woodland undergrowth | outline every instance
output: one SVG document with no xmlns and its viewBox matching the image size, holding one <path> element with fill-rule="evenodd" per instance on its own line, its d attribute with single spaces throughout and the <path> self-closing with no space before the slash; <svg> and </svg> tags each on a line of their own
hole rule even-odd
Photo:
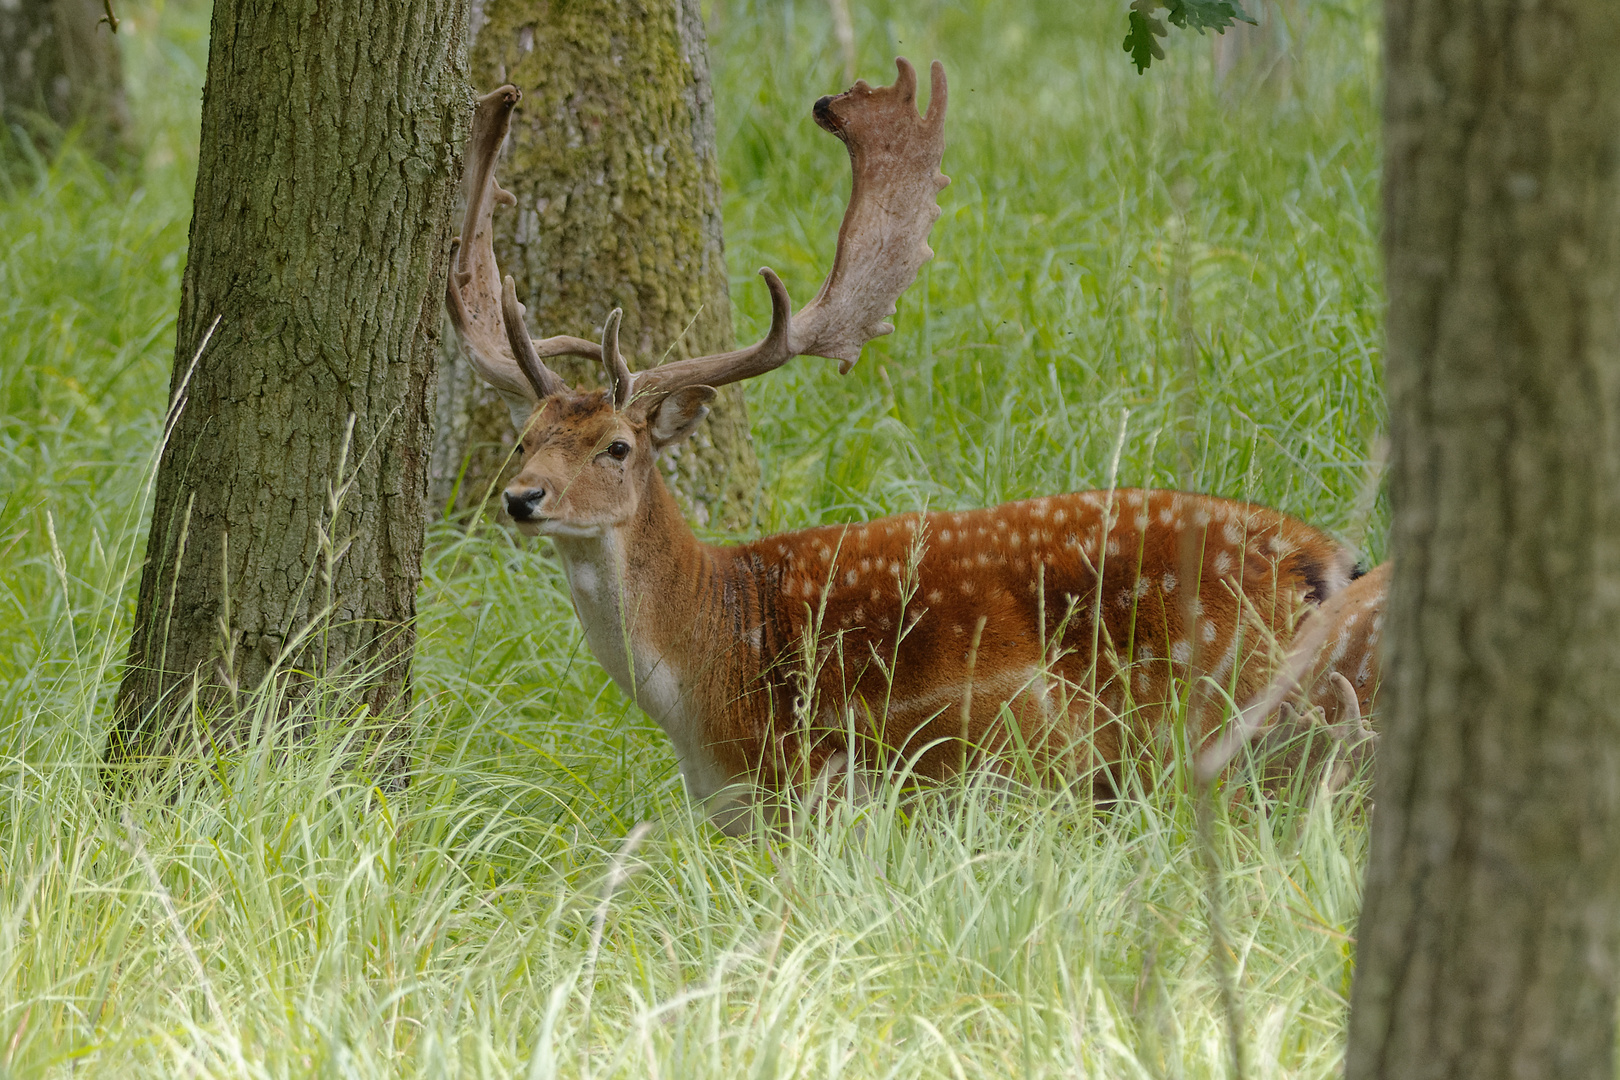
<svg viewBox="0 0 1620 1080">
<path fill-rule="evenodd" d="M 76 152 L 10 172 L 0 199 L 0 1076 L 1225 1077 L 1229 1052 L 1192 797 L 1174 768 L 1150 791 L 1101 812 L 1071 791 L 971 782 L 916 798 L 826 799 L 792 833 L 725 839 L 692 816 L 665 740 L 590 658 L 549 552 L 492 521 L 433 528 L 422 594 L 411 786 L 380 788 L 331 693 L 169 786 L 109 799 L 97 770 L 123 652 L 168 381 L 193 174 L 208 14 L 205 4 L 125 0 L 118 8 L 145 161 L 135 175 L 110 178 Z M 851 376 L 808 357 L 748 388 L 763 476 L 752 534 L 919 508 L 953 509 L 1106 484 L 1116 443 L 1120 485 L 1176 486 L 1268 503 L 1331 530 L 1377 562 L 1387 513 L 1375 493 L 1382 423 L 1374 5 L 1284 2 L 1296 53 L 1267 86 L 1213 86 L 1209 39 L 1183 35 L 1145 77 L 1122 51 L 1123 5 L 875 0 L 854 12 L 863 77 L 889 82 L 894 54 L 947 63 L 952 97 L 936 256 Z M 1364 778 L 1335 794 L 1311 785 L 1273 801 L 1235 782 L 1215 802 L 1224 935 L 1248 1076 L 1333 1077 L 1339 1070 L 1370 790 Z M 825 7 L 786 0 L 714 0 L 711 28 L 737 335 L 752 340 L 769 314 L 757 267 L 773 265 L 796 296 L 810 296 L 830 262 L 849 177 L 843 149 L 810 122 L 809 103 L 838 87 L 842 64 Z M 255 700 L 276 717 L 273 685 Z"/>
</svg>

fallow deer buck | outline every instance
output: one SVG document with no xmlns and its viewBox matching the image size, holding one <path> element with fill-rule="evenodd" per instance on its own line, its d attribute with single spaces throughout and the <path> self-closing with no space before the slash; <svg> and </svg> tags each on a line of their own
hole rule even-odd
<svg viewBox="0 0 1620 1080">
<path fill-rule="evenodd" d="M 490 241 L 493 205 L 516 201 L 497 185 L 493 167 L 520 91 L 505 86 L 479 101 L 466 171 L 467 212 L 446 300 L 456 329 L 478 371 L 508 400 L 521 435 L 522 468 L 503 496 L 521 531 L 552 537 L 590 647 L 610 676 L 671 737 L 690 796 L 716 810 L 730 802 L 722 827 L 741 825 L 751 798 L 787 794 L 840 761 L 865 769 L 887 756 L 933 778 L 1016 749 L 1042 767 L 1089 777 L 1104 797 L 1116 792 L 1127 771 L 1173 753 L 1178 687 L 1202 675 L 1241 701 L 1265 684 L 1300 609 L 1328 599 L 1350 579 L 1351 559 L 1336 541 L 1304 523 L 1260 506 L 1178 491 L 1114 490 L 1057 495 L 978 510 L 905 514 L 860 524 L 823 526 L 724 547 L 700 543 L 680 515 L 654 464 L 658 454 L 694 432 L 718 386 L 766 374 L 801 354 L 837 359 L 847 373 L 868 340 L 893 331 L 885 320 L 932 252 L 925 240 L 938 213 L 947 87 L 936 61 L 926 116 L 917 114 L 915 70 L 901 58 L 894 86 L 854 88 L 814 103 L 814 120 L 847 144 L 854 179 L 832 269 L 814 300 L 794 315 L 784 284 L 766 268 L 773 320 L 765 339 L 752 347 L 631 372 L 618 349 L 619 312 L 607 317 L 601 345 L 570 336 L 531 340 L 509 276 L 502 287 Z M 573 391 L 542 360 L 569 353 L 604 363 L 606 391 Z M 1185 735 L 1196 746 L 1222 714 L 1213 707 L 1192 709 Z"/>
</svg>

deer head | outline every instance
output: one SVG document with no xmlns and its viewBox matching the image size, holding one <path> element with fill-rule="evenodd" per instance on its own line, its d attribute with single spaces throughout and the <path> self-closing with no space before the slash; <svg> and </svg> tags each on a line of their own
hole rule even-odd
<svg viewBox="0 0 1620 1080">
<path fill-rule="evenodd" d="M 633 373 L 618 348 L 619 311 L 608 316 L 601 345 L 570 336 L 531 339 L 510 276 L 501 281 L 490 238 L 494 205 L 515 205 L 515 198 L 497 185 L 494 164 L 521 92 L 506 85 L 478 101 L 464 183 L 467 209 L 448 287 L 447 305 L 455 329 L 476 369 L 506 400 L 522 436 L 523 469 L 503 493 L 508 511 L 523 531 L 578 537 L 595 536 L 634 517 L 656 473 L 653 464 L 660 451 L 687 438 L 705 418 L 717 387 L 768 373 L 799 354 L 838 359 L 842 374 L 851 370 L 866 342 L 894 330 L 886 320 L 931 253 L 925 238 L 940 212 L 935 197 L 950 182 L 940 172 L 947 93 L 943 66 L 934 62 L 927 115 L 916 112 L 916 71 L 902 58 L 894 85 L 874 88 L 861 80 L 843 94 L 816 101 L 813 118 L 847 145 L 854 179 L 832 269 L 815 298 L 795 315 L 785 286 L 771 269 L 762 269 L 772 302 L 772 325 L 763 340 L 748 348 L 680 361 Z M 546 356 L 585 355 L 604 364 L 606 391 L 573 390 L 543 364 Z"/>
</svg>

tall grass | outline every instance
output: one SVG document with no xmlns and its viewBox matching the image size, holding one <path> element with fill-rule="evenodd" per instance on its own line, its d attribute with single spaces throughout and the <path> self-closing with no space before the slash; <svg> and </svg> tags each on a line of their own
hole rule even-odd
<svg viewBox="0 0 1620 1080">
<path fill-rule="evenodd" d="M 416 780 L 405 793 L 382 793 L 348 751 L 355 733 L 329 722 L 291 755 L 292 726 L 168 790 L 109 801 L 95 773 L 127 627 L 154 446 L 166 393 L 194 158 L 206 7 L 121 2 L 146 161 L 137 176 L 110 178 L 72 151 L 0 200 L 0 1076 L 1186 1076 L 1224 1076 L 1228 1050 L 1191 800 L 1172 783 L 1101 816 L 1067 792 L 961 788 L 911 802 L 823 803 L 793 838 L 723 839 L 690 814 L 665 739 L 610 684 L 584 647 L 553 562 L 496 526 L 433 532 L 421 602 Z M 864 76 L 888 82 L 892 55 L 946 60 L 953 95 L 936 257 L 851 377 L 803 359 L 748 390 L 765 478 L 758 499 L 758 532 L 916 507 L 962 507 L 1102 483 L 1122 431 L 1121 483 L 1183 486 L 1276 504 L 1380 554 L 1384 511 L 1357 501 L 1382 418 L 1371 5 L 1304 5 L 1303 59 L 1286 94 L 1225 101 L 1212 90 L 1206 42 L 1184 39 L 1144 78 L 1121 53 L 1122 7 L 1033 3 L 869 3 L 856 12 Z M 1241 789 L 1222 795 L 1215 828 L 1242 1036 L 1252 1076 L 1336 1074 L 1365 841 L 1362 787 L 1272 803 Z M 813 97 L 837 89 L 839 61 L 822 5 L 716 0 L 713 37 L 738 335 L 757 334 L 767 313 L 753 269 L 769 263 L 803 300 L 829 263 L 848 178 L 842 149 L 808 121 Z"/>
</svg>

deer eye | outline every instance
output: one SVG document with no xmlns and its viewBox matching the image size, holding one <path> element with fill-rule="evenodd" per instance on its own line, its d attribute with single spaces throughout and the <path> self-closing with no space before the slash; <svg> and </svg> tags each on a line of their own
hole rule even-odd
<svg viewBox="0 0 1620 1080">
<path fill-rule="evenodd" d="M 628 456 L 631 449 L 630 445 L 626 442 L 622 440 L 615 440 L 606 448 L 606 453 L 616 461 L 623 462 Z"/>
</svg>

